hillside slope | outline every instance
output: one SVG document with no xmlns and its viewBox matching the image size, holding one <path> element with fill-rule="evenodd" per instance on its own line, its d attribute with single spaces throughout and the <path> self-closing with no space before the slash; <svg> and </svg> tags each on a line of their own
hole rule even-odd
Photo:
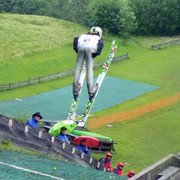
<svg viewBox="0 0 180 180">
<path fill-rule="evenodd" d="M 65 45 L 72 43 L 72 39 L 80 33 L 86 32 L 87 28 L 74 23 L 58 19 L 42 16 L 30 15 L 8 14 L 4 14 L 0 13 L 0 48 L 1 46 L 0 53 L 0 59 L 5 56 L 6 58 L 23 55 L 25 53 L 30 53 L 33 51 L 37 51 L 46 50 Z"/>
<path fill-rule="evenodd" d="M 74 23 L 58 19 L 48 17 L 29 15 L 7 14 L 0 14 L 0 70 L 0 84 L 4 84 L 22 81 L 30 78 L 34 78 L 45 75 L 54 73 L 65 70 L 74 68 L 75 66 L 76 53 L 73 50 L 73 39 L 83 33 L 87 33 L 89 29 Z M 109 49 L 110 44 L 113 39 L 109 40 L 105 40 L 105 46 L 101 58 L 105 58 Z M 98 56 L 97 61 L 102 60 Z"/>
<path fill-rule="evenodd" d="M 74 68 L 76 55 L 72 49 L 73 36 L 74 37 L 89 30 L 76 24 L 46 17 L 20 15 L 0 14 L 0 35 L 4 38 L 0 38 L 0 71 L 0 84 L 15 82 L 48 74 L 57 72 L 63 70 Z M 97 118 L 103 115 L 108 115 L 117 112 L 125 112 L 145 105 L 160 99 L 166 98 L 174 95 L 180 92 L 180 58 L 179 54 L 180 50 L 180 46 L 175 46 L 153 51 L 151 49 L 151 45 L 163 43 L 176 39 L 180 39 L 180 37 L 133 37 L 124 43 L 123 40 L 117 37 L 103 33 L 103 38 L 105 41 L 105 46 L 102 55 L 96 61 L 105 59 L 109 51 L 109 45 L 113 39 L 119 40 L 119 44 L 116 55 L 117 56 L 128 52 L 130 57 L 128 60 L 114 64 L 113 63 L 108 72 L 109 76 L 150 84 L 161 87 L 159 89 L 100 112 L 92 114 L 92 118 Z M 160 159 L 166 155 L 172 153 L 177 153 L 179 150 L 179 112 L 180 102 L 173 105 L 144 115 L 125 122 L 114 122 L 112 128 L 104 126 L 92 131 L 112 137 L 118 144 L 116 147 L 117 154 L 113 155 L 113 167 L 120 161 L 127 162 L 124 173 L 133 168 L 136 172 L 142 169 Z M 9 91 L 0 92 L 0 101 L 11 99 L 20 98 L 56 89 L 68 85 L 72 84 L 73 76 L 56 80 Z M 17 57 L 12 55 L 24 50 L 25 47 L 28 55 Z M 101 68 L 94 71 L 94 76 L 97 76 Z M 7 58 L 1 58 L 6 52 Z M 42 46 L 48 48 L 41 51 Z M 99 155 L 98 158 L 102 157 L 104 155 Z"/>
</svg>

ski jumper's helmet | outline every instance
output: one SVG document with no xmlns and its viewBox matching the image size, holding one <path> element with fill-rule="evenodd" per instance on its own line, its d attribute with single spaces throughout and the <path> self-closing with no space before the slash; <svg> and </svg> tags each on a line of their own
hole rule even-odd
<svg viewBox="0 0 180 180">
<path fill-rule="evenodd" d="M 100 38 L 102 35 L 102 29 L 99 27 L 92 27 L 90 31 L 92 33 L 99 33 Z"/>
</svg>

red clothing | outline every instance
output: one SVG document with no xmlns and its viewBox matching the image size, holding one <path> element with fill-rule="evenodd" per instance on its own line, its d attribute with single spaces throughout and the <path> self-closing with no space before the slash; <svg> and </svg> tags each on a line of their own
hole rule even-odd
<svg viewBox="0 0 180 180">
<path fill-rule="evenodd" d="M 106 162 L 104 166 L 109 170 L 111 171 L 111 162 Z"/>
<path fill-rule="evenodd" d="M 110 162 L 112 161 L 106 158 L 102 158 L 100 162 L 103 164 L 104 164 L 104 165 L 107 169 L 107 170 L 111 171 L 111 165 L 112 163 Z"/>
<path fill-rule="evenodd" d="M 130 178 L 134 176 L 135 174 L 133 170 L 132 170 L 130 171 L 129 172 L 127 175 L 124 176 Z"/>
<path fill-rule="evenodd" d="M 118 168 L 120 167 L 116 167 L 113 169 L 113 173 L 119 175 L 123 176 L 121 175 L 123 175 L 123 170 L 121 169 Z"/>
<path fill-rule="evenodd" d="M 111 153 L 106 153 L 106 154 L 105 158 L 100 159 L 100 161 L 103 165 L 104 163 L 104 165 L 107 169 L 107 170 L 112 172 L 111 167 L 111 163 L 112 165 L 111 160 L 112 157 Z M 108 157 L 109 155 L 110 159 Z"/>
</svg>

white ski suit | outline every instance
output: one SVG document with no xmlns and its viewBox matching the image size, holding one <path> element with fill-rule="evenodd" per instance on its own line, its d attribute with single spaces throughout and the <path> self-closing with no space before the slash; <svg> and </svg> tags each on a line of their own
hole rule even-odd
<svg viewBox="0 0 180 180">
<path fill-rule="evenodd" d="M 99 55 L 100 55 L 103 47 L 103 40 L 96 34 L 92 34 L 88 33 L 90 34 L 84 34 L 78 37 L 75 37 L 74 40 L 74 50 L 76 51 L 77 55 L 75 71 L 73 85 L 73 95 L 76 96 L 77 96 L 80 89 L 81 88 L 78 82 L 79 82 L 80 75 L 83 67 L 84 61 L 85 60 L 86 61 L 87 77 L 87 83 L 88 93 L 90 97 L 93 96 L 97 89 L 97 87 L 94 87 L 93 84 L 93 70 L 94 58 Z"/>
</svg>

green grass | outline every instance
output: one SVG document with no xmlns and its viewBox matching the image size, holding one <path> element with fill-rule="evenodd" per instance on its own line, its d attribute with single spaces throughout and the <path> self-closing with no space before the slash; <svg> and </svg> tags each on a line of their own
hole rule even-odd
<svg viewBox="0 0 180 180">
<path fill-rule="evenodd" d="M 0 44 L 3 48 L 0 51 L 0 56 L 7 52 L 11 58 L 0 60 L 0 84 L 15 82 L 53 73 L 60 71 L 74 68 L 75 64 L 76 55 L 72 49 L 72 45 L 73 37 L 88 31 L 88 29 L 73 23 L 68 22 L 47 17 L 19 15 L 0 14 L 0 34 L 5 38 L 0 40 Z M 179 57 L 180 46 L 167 47 L 160 50 L 151 51 L 151 45 L 154 45 L 171 41 L 180 38 L 179 36 L 175 37 L 132 37 L 126 42 L 114 36 L 103 34 L 105 46 L 101 56 L 96 61 L 102 60 L 107 56 L 112 39 L 119 39 L 119 45 L 115 56 L 119 56 L 128 52 L 130 57 L 128 60 L 112 64 L 108 72 L 109 76 L 155 85 L 161 88 L 136 98 L 97 113 L 91 114 L 93 118 L 99 117 L 117 112 L 125 112 L 158 100 L 172 96 L 180 92 L 180 55 Z M 120 161 L 127 162 L 124 172 L 133 169 L 138 172 L 170 153 L 176 153 L 180 151 L 179 144 L 179 118 L 179 114 L 180 102 L 175 104 L 135 118 L 129 121 L 113 123 L 113 129 L 105 126 L 92 131 L 111 137 L 118 144 L 115 146 L 117 153 L 113 155 L 113 168 Z M 20 98 L 56 89 L 68 85 L 72 84 L 73 76 L 64 78 L 25 87 L 8 91 L 0 92 L 0 101 L 11 99 Z M 29 54 L 18 58 L 14 55 L 18 50 L 23 51 L 23 48 L 26 48 Z M 96 77 L 100 71 L 100 67 L 93 72 Z M 40 47 L 43 44 L 48 46 L 42 52 Z M 92 155 L 99 158 L 105 155 Z M 33 48 L 38 51 L 31 54 Z M 51 49 L 49 48 L 51 43 Z"/>
<path fill-rule="evenodd" d="M 140 106 L 143 106 L 158 99 L 162 99 L 173 95 L 180 92 L 180 70 L 179 72 L 180 64 L 180 59 L 178 55 L 180 47 L 178 46 L 172 48 L 168 48 L 161 50 L 154 51 L 133 47 L 136 51 L 133 56 L 133 52 L 129 51 L 128 52 L 131 52 L 133 57 L 132 58 L 130 53 L 130 59 L 126 61 L 117 63 L 112 65 L 108 75 L 115 77 L 121 78 L 154 85 L 158 86 L 161 88 L 149 93 L 148 93 L 119 105 L 111 108 L 107 110 L 102 111 L 95 114 L 95 117 L 99 117 L 103 115 L 111 114 L 113 112 L 117 112 L 121 111 L 122 112 L 133 109 Z"/>
<path fill-rule="evenodd" d="M 26 80 L 35 78 L 58 72 L 63 71 L 70 69 L 74 69 L 76 60 L 76 55 L 75 51 L 72 50 L 72 44 L 69 45 L 67 45 L 42 52 L 38 52 L 31 54 L 23 56 L 25 57 L 19 58 L 9 59 L 0 62 L 1 66 L 0 67 L 0 72 L 1 80 L 0 84 L 4 84 L 13 83 Z M 105 50 L 106 50 L 110 47 L 106 45 Z M 101 58 L 99 57 L 97 61 L 101 60 L 102 56 Z M 104 53 L 104 58 L 106 57 L 106 53 Z"/>
<path fill-rule="evenodd" d="M 20 152 L 29 154 L 34 155 L 45 155 L 43 153 L 39 153 L 39 152 L 32 151 L 25 149 L 20 148 L 13 146 L 13 144 L 11 142 L 7 141 L 1 141 L 0 144 L 0 149 L 3 150 L 10 150 Z"/>
<path fill-rule="evenodd" d="M 20 56 L 27 53 L 31 53 L 33 51 L 39 51 L 43 50 L 50 49 L 71 43 L 73 37 L 79 35 L 79 33 L 87 32 L 87 28 L 81 26 L 74 23 L 69 22 L 53 18 L 32 15 L 30 16 L 28 15 L 8 14 L 0 13 L 0 48 L 1 46 L 0 53 L 0 58 L 4 56 L 9 57 Z"/>
<path fill-rule="evenodd" d="M 100 128 L 93 130 L 94 132 L 111 137 L 113 137 L 114 142 L 119 143 L 115 147 L 117 153 L 113 154 L 113 167 L 117 165 L 119 161 L 125 162 L 125 166 L 124 171 L 127 172 L 132 169 L 138 172 L 142 170 L 169 154 L 175 154 L 180 151 L 180 146 L 179 148 L 180 140 L 180 133 L 179 129 L 180 123 L 179 118 L 180 120 L 180 102 L 175 104 L 141 116 L 137 117 L 130 121 L 118 122 L 112 123 L 113 127 L 104 126 Z M 93 154 L 94 157 L 98 158 L 102 157 L 102 155 Z"/>
<path fill-rule="evenodd" d="M 74 23 L 73 23 L 48 17 L 34 16 L 10 14 L 0 14 L 0 56 L 0 84 L 14 83 L 38 77 L 65 70 L 74 68 L 75 66 L 76 54 L 73 50 L 73 38 L 83 33 L 86 33 L 90 30 Z M 102 56 L 97 58 L 96 62 L 104 59 L 107 55 L 111 41 L 105 39 L 105 45 Z M 5 53 L 6 59 L 3 59 Z M 20 57 L 17 56 L 20 54 Z"/>
</svg>

